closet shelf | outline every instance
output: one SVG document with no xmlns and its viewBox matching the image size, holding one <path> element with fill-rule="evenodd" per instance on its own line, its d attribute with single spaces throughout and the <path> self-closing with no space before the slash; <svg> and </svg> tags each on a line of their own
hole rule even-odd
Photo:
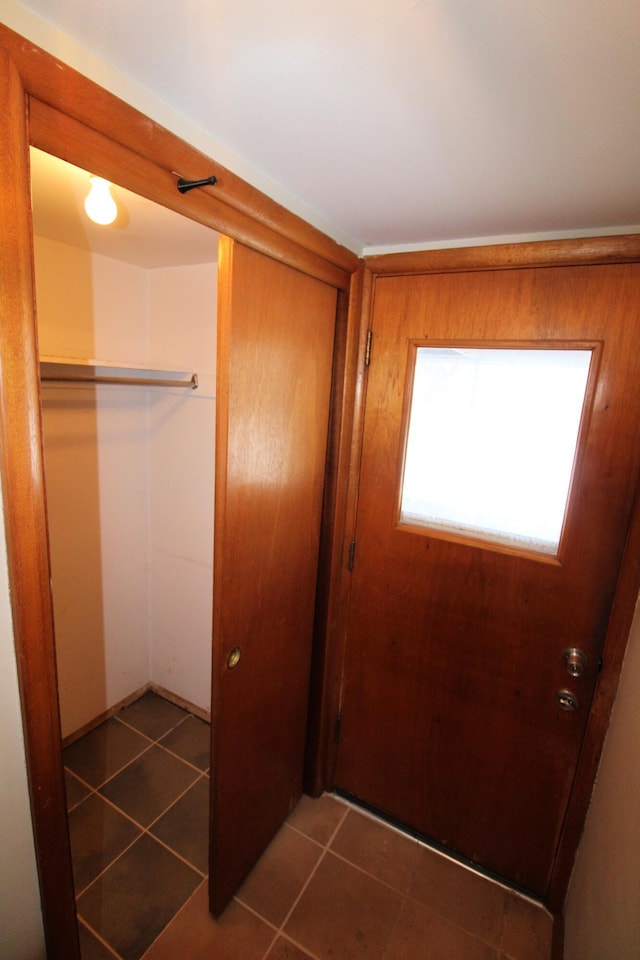
<svg viewBox="0 0 640 960">
<path fill-rule="evenodd" d="M 66 382 L 93 383 L 102 384 L 107 383 L 153 387 L 177 387 L 194 389 L 198 388 L 198 375 L 194 372 L 182 371 L 92 359 L 41 356 L 40 361 L 40 377 L 42 381 L 62 383 Z"/>
</svg>

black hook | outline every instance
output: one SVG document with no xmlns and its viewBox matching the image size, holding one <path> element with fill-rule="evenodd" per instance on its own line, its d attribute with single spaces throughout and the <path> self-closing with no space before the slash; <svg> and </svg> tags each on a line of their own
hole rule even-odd
<svg viewBox="0 0 640 960">
<path fill-rule="evenodd" d="M 204 179 L 190 181 L 180 178 L 177 182 L 177 188 L 183 194 L 194 188 L 209 185 L 215 185 L 217 182 L 217 177 L 214 175 Z"/>
</svg>

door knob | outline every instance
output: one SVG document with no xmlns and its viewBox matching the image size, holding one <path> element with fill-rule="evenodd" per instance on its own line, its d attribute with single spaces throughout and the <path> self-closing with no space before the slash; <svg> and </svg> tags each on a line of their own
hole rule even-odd
<svg viewBox="0 0 640 960">
<path fill-rule="evenodd" d="M 241 655 L 241 649 L 238 647 L 234 647 L 229 654 L 227 662 L 228 669 L 232 669 L 236 667 L 240 659 Z"/>
<path fill-rule="evenodd" d="M 567 672 L 573 677 L 579 677 L 583 674 L 587 664 L 587 658 L 583 651 L 577 648 L 571 648 L 564 651 L 563 658 Z"/>
</svg>

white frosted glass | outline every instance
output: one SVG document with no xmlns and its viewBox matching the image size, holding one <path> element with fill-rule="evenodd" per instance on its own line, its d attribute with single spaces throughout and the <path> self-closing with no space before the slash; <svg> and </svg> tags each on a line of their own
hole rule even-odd
<svg viewBox="0 0 640 960">
<path fill-rule="evenodd" d="M 417 347 L 401 505 L 401 521 L 426 525 L 507 543 L 520 542 L 548 553 L 557 550 L 566 507 L 591 357 L 590 349 L 483 349 Z"/>
</svg>

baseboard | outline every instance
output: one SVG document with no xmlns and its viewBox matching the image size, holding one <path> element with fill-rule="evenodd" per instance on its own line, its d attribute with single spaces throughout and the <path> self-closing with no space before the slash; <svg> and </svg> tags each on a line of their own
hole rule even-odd
<svg viewBox="0 0 640 960">
<path fill-rule="evenodd" d="M 149 682 L 97 716 L 77 730 L 62 739 L 62 745 L 64 749 L 116 715 L 119 711 L 128 706 L 146 693 L 150 691 L 199 718 L 210 723 L 210 712 L 194 704 L 156 684 Z"/>
<path fill-rule="evenodd" d="M 152 686 L 148 683 L 143 686 L 120 701 L 85 724 L 77 730 L 62 739 L 62 745 L 63 749 L 69 746 L 108 720 L 125 707 L 129 705 L 147 692 Z"/>
<path fill-rule="evenodd" d="M 150 683 L 148 688 L 158 695 L 195 716 L 209 723 L 211 719 L 211 715 L 210 711 L 200 707 L 162 687 L 154 683 Z"/>
</svg>

